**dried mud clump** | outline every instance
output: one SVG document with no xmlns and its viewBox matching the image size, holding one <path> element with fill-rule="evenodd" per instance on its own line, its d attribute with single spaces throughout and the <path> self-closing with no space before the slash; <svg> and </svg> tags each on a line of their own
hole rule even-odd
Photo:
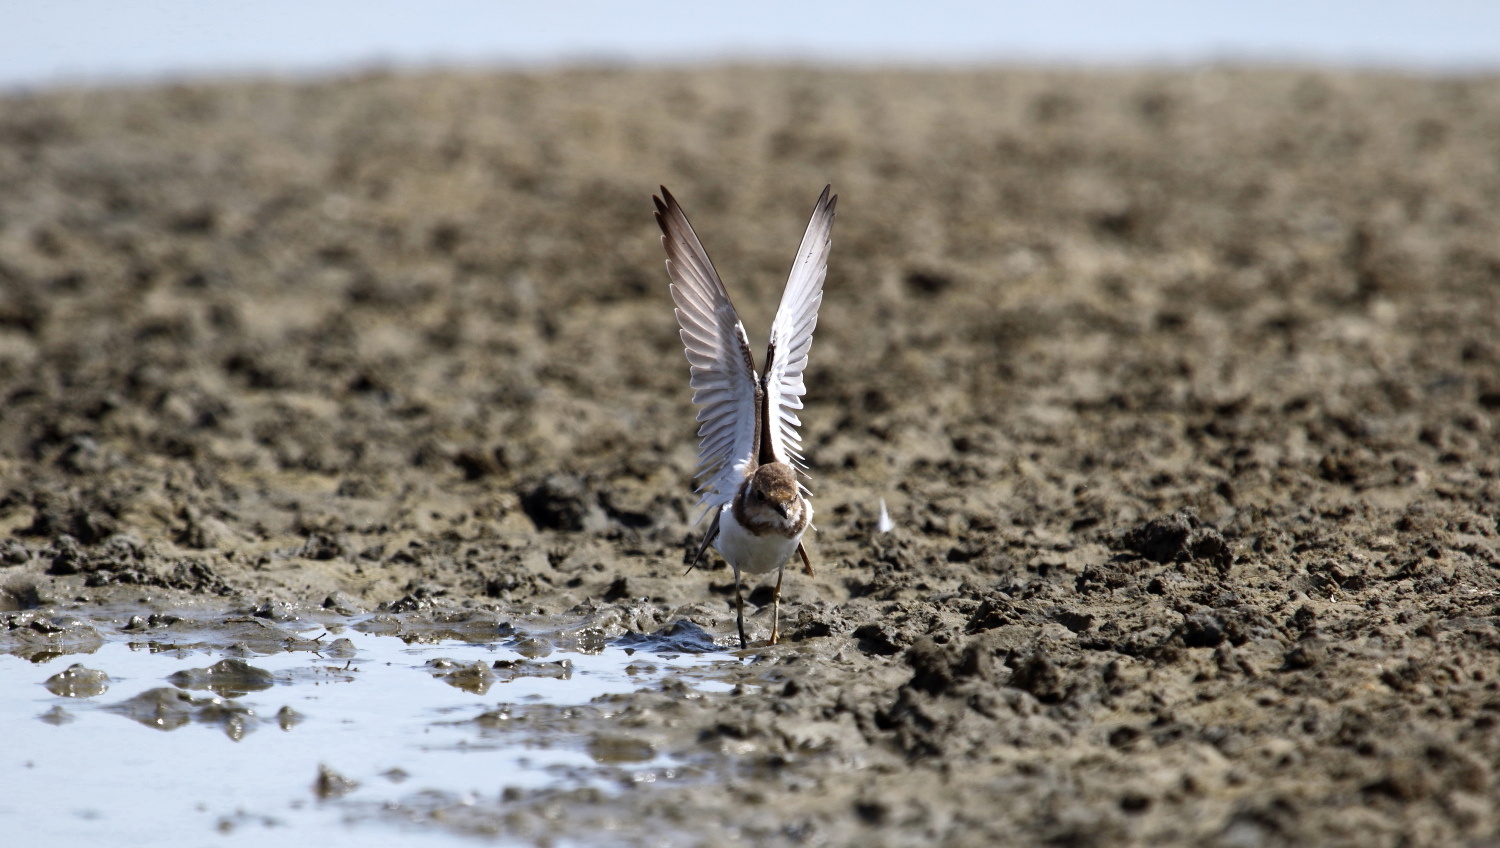
<svg viewBox="0 0 1500 848">
<path fill-rule="evenodd" d="M 0 645 L 24 655 L 82 649 L 101 637 L 56 607 L 207 598 L 263 614 L 242 639 L 291 638 L 263 627 L 323 602 L 379 630 L 399 615 L 541 617 L 576 630 L 575 644 L 732 648 L 734 581 L 716 557 L 682 574 L 701 528 L 692 482 L 696 425 L 649 198 L 664 183 L 689 207 L 752 332 L 768 324 L 811 199 L 829 181 L 843 198 L 801 419 L 819 530 L 809 540 L 816 576 L 787 573 L 781 613 L 786 643 L 750 654 L 729 692 L 697 693 L 679 682 L 613 699 L 600 751 L 654 750 L 689 764 L 702 781 L 663 779 L 612 795 L 542 790 L 444 816 L 528 839 L 692 844 L 1479 845 L 1494 832 L 1500 687 L 1500 172 L 1495 168 L 1500 79 L 1280 69 L 843 71 L 787 68 L 603 69 L 389 75 L 302 82 L 251 81 L 5 94 L 0 101 Z M 132 715 L 251 728 L 232 703 L 161 690 Z M 751 636 L 769 634 L 772 592 L 749 586 Z"/>
<path fill-rule="evenodd" d="M 539 529 L 577 532 L 602 527 L 604 517 L 598 505 L 592 501 L 582 480 L 561 475 L 552 475 L 525 489 L 520 498 L 521 508 Z"/>
<path fill-rule="evenodd" d="M 1174 563 L 1201 562 L 1211 565 L 1221 571 L 1227 571 L 1233 559 L 1229 544 L 1219 532 L 1211 527 L 1205 527 L 1192 510 L 1181 510 L 1170 515 L 1154 519 L 1141 526 L 1120 534 L 1120 546 L 1156 563 Z"/>
</svg>

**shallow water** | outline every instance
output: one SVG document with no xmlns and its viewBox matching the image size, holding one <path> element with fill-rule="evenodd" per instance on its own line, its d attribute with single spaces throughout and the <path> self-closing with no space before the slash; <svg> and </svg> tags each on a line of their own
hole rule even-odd
<svg viewBox="0 0 1500 848">
<path fill-rule="evenodd" d="M 649 746 L 559 730 L 544 720 L 530 721 L 526 710 L 584 704 L 597 697 L 658 685 L 664 677 L 735 661 L 726 654 L 657 653 L 618 645 L 599 645 L 595 651 L 553 650 L 547 641 L 496 630 L 491 641 L 430 635 L 419 641 L 359 631 L 372 623 L 367 617 L 311 627 L 283 646 L 248 650 L 244 641 L 211 646 L 189 634 L 130 634 L 98 626 L 103 643 L 88 653 L 0 655 L 0 725 L 8 728 L 0 759 L 0 830 L 45 838 L 53 844 L 144 845 L 264 845 L 269 838 L 326 846 L 375 844 L 387 837 L 404 845 L 451 844 L 464 838 L 438 829 L 408 826 L 391 810 L 410 809 L 412 797 L 456 797 L 480 802 L 543 787 L 592 787 L 607 792 L 634 772 L 671 776 L 681 767 Z M 705 677 L 685 678 L 702 693 L 728 688 Z"/>
</svg>

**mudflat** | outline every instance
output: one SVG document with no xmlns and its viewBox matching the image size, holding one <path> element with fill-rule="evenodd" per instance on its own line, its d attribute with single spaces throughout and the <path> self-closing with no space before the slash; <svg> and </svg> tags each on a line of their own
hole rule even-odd
<svg viewBox="0 0 1500 848">
<path fill-rule="evenodd" d="M 650 197 L 664 183 L 690 212 L 759 347 L 816 192 L 830 181 L 842 198 L 802 419 L 816 516 L 812 576 L 787 574 L 780 646 L 751 649 L 729 692 L 700 693 L 668 681 L 564 717 L 607 747 L 647 744 L 693 764 L 699 776 L 619 792 L 523 792 L 432 818 L 478 833 L 715 845 L 1482 845 L 1500 825 L 1500 78 L 1221 68 L 1139 72 L 836 70 L 748 67 L 363 76 L 319 81 L 234 81 L 0 96 L 0 606 L 13 631 L 49 611 L 98 612 L 119 605 L 562 622 L 608 640 L 702 632 L 731 649 L 733 580 L 721 563 L 683 575 L 695 536 L 694 421 Z M 769 632 L 770 583 L 752 593 L 752 636 Z M 895 529 L 876 532 L 882 498 Z"/>
</svg>

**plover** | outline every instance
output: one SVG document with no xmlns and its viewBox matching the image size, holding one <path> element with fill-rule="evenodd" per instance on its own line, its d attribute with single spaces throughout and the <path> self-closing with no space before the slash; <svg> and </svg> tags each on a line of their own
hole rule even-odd
<svg viewBox="0 0 1500 848">
<path fill-rule="evenodd" d="M 747 647 L 740 573 L 759 575 L 777 570 L 770 644 L 778 642 L 780 588 L 785 564 L 797 554 L 808 576 L 814 572 L 802 541 L 814 513 L 798 474 L 806 473 L 797 430 L 805 387 L 804 376 L 825 280 L 836 201 L 828 185 L 820 195 L 800 245 L 772 325 L 762 373 L 757 373 L 746 331 L 708 255 L 674 197 L 663 187 L 655 202 L 677 321 L 690 369 L 690 385 L 698 412 L 700 504 L 712 521 L 689 567 L 689 572 L 712 545 L 734 570 L 738 634 L 742 650 Z"/>
</svg>

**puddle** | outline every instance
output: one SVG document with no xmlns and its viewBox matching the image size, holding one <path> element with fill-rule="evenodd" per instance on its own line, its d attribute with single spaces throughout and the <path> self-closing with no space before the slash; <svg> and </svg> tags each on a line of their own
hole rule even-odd
<svg viewBox="0 0 1500 848">
<path fill-rule="evenodd" d="M 58 616 L 13 620 L 0 657 L 0 725 L 8 728 L 0 754 L 0 832 L 27 834 L 62 844 L 155 845 L 257 845 L 294 836 L 298 844 L 369 846 L 372 832 L 398 828 L 402 845 L 449 845 L 471 841 L 449 831 L 419 826 L 380 811 L 413 808 L 413 798 L 433 797 L 490 802 L 545 787 L 611 792 L 624 783 L 690 774 L 692 767 L 659 753 L 650 740 L 580 730 L 568 717 L 584 714 L 593 730 L 608 730 L 608 708 L 585 706 L 596 698 L 654 687 L 670 676 L 700 694 L 727 690 L 710 672 L 739 662 L 726 653 L 676 653 L 678 645 L 704 646 L 693 632 L 669 632 L 655 645 L 520 634 L 494 621 L 462 622 L 460 628 L 374 616 L 289 625 L 248 618 L 189 621 L 127 612 L 105 622 Z"/>
</svg>

